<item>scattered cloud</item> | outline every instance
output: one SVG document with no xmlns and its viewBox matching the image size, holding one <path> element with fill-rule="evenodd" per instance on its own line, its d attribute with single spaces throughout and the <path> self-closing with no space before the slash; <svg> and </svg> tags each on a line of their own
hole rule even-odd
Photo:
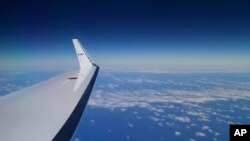
<svg viewBox="0 0 250 141">
<path fill-rule="evenodd" d="M 208 116 L 205 112 L 195 111 L 187 111 L 186 113 L 187 115 L 191 115 L 197 117 L 199 120 L 204 121 L 209 121 L 209 117 Z"/>
<path fill-rule="evenodd" d="M 125 111 L 125 108 L 136 107 L 159 112 L 163 112 L 165 108 L 161 108 L 153 106 L 154 103 L 172 103 L 167 108 L 175 108 L 175 104 L 182 104 L 192 106 L 196 106 L 203 103 L 216 101 L 239 100 L 241 99 L 246 100 L 250 100 L 250 82 L 242 81 L 238 82 L 234 80 L 221 79 L 221 78 L 212 79 L 204 77 L 197 77 L 195 80 L 194 78 L 190 80 L 188 79 L 181 80 L 169 77 L 163 75 L 161 79 L 141 74 L 136 75 L 132 77 L 128 75 L 130 73 L 125 73 L 125 76 L 121 75 L 112 75 L 109 73 L 104 73 L 103 80 L 104 84 L 102 83 L 97 83 L 92 95 L 89 101 L 89 105 L 95 107 L 112 109 L 119 108 L 123 111 Z M 208 117 L 202 113 L 194 113 L 193 114 L 191 110 L 188 114 L 193 115 L 197 114 L 201 120 L 207 121 Z M 246 106 L 245 110 L 250 110 Z"/>
<path fill-rule="evenodd" d="M 203 137 L 207 135 L 206 134 L 202 132 L 196 132 L 195 135 L 199 137 Z"/>
<path fill-rule="evenodd" d="M 92 119 L 92 120 L 89 121 L 94 124 L 95 122 L 96 121 Z"/>
<path fill-rule="evenodd" d="M 112 89 L 116 88 L 120 85 L 116 84 L 110 83 L 108 85 L 107 83 L 107 88 Z"/>
<path fill-rule="evenodd" d="M 202 128 L 203 130 L 207 130 L 210 129 L 209 126 L 203 126 Z"/>
<path fill-rule="evenodd" d="M 157 123 L 159 126 L 163 127 L 165 125 L 161 122 Z"/>
<path fill-rule="evenodd" d="M 160 118 L 151 116 L 150 119 L 151 119 L 156 122 L 161 121 L 161 119 Z"/>
<path fill-rule="evenodd" d="M 175 134 L 175 136 L 180 136 L 182 134 L 178 131 L 176 131 Z"/>
<path fill-rule="evenodd" d="M 127 135 L 126 138 L 128 140 L 130 140 L 130 136 Z"/>
<path fill-rule="evenodd" d="M 196 141 L 192 138 L 191 138 L 187 141 Z"/>
<path fill-rule="evenodd" d="M 134 127 L 134 125 L 132 123 L 128 122 L 127 126 L 130 127 Z"/>
<path fill-rule="evenodd" d="M 190 106 L 192 105 L 194 106 L 198 104 L 203 103 L 215 101 L 238 100 L 236 99 L 250 100 L 250 91 L 241 90 L 235 89 L 225 89 L 221 88 L 213 89 L 188 90 L 180 90 L 168 88 L 169 89 L 163 89 L 159 90 L 155 89 L 148 90 L 144 89 L 128 90 L 123 90 L 117 89 L 117 92 L 98 90 L 94 90 L 90 100 L 89 101 L 89 105 L 94 107 L 114 109 L 115 108 L 121 108 L 122 111 L 126 110 L 123 108 L 137 107 L 155 111 L 157 110 L 164 111 L 164 109 L 154 108 L 156 107 L 151 104 L 156 103 L 168 103 L 185 104 Z M 192 115 L 196 114 L 200 116 L 204 120 L 206 120 L 206 115 L 202 115 L 202 113 L 193 113 L 189 112 L 188 114 Z M 173 108 L 173 106 L 169 106 L 169 108 Z"/>
<path fill-rule="evenodd" d="M 171 114 L 169 114 L 168 117 L 170 117 L 170 118 L 175 120 L 178 121 L 186 123 L 189 123 L 191 121 L 189 117 L 184 117 L 178 116 Z"/>
<path fill-rule="evenodd" d="M 128 109 L 125 108 L 121 108 L 120 111 L 126 111 Z"/>
</svg>

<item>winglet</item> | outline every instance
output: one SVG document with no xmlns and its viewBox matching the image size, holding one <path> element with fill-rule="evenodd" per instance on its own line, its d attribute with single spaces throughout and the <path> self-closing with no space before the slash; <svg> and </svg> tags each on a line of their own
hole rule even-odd
<svg viewBox="0 0 250 141">
<path fill-rule="evenodd" d="M 78 39 L 72 39 L 72 41 L 74 45 L 76 52 L 79 62 L 80 68 L 81 68 L 85 66 L 89 66 L 93 65 L 93 63 L 89 57 L 87 53 L 84 49 L 82 45 L 81 44 Z"/>
</svg>

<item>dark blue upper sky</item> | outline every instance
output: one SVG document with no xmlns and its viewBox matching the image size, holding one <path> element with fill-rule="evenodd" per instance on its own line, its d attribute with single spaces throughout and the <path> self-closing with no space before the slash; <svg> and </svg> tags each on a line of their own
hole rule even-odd
<svg viewBox="0 0 250 141">
<path fill-rule="evenodd" d="M 76 59 L 72 48 L 71 39 L 76 38 L 80 39 L 96 62 L 108 68 L 112 66 L 121 67 L 133 66 L 150 67 L 153 65 L 166 67 L 165 69 L 181 68 L 212 69 L 217 68 L 234 70 L 235 68 L 245 70 L 250 68 L 250 24 L 250 1 L 212 0 L 116 0 L 60 1 L 43 1 L 26 0 L 22 1 L 5 1 L 1 2 L 0 11 L 1 20 L 0 25 L 0 66 L 4 67 L 15 66 L 43 67 L 66 66 L 71 66 L 72 60 Z"/>
</svg>

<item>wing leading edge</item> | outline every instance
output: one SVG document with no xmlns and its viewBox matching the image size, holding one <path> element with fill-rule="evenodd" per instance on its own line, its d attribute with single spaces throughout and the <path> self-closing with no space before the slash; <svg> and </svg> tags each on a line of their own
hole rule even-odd
<svg viewBox="0 0 250 141">
<path fill-rule="evenodd" d="M 98 73 L 99 67 L 93 63 L 77 39 L 73 39 L 73 43 L 79 60 L 80 68 L 76 70 L 60 75 L 35 85 L 9 94 L 0 98 L 0 140 L 10 141 L 23 140 L 27 141 L 30 140 L 44 141 L 55 140 L 53 141 L 62 140 L 70 140 L 72 137 L 77 127 L 83 112 L 86 106 Z"/>
</svg>

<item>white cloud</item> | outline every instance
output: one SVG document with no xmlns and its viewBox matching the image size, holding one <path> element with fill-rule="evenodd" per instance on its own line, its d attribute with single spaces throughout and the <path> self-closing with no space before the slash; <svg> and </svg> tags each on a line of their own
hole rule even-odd
<svg viewBox="0 0 250 141">
<path fill-rule="evenodd" d="M 140 116 L 136 116 L 137 119 L 142 119 L 142 117 Z"/>
<path fill-rule="evenodd" d="M 203 126 L 202 128 L 203 130 L 207 130 L 210 129 L 209 126 Z"/>
<path fill-rule="evenodd" d="M 181 122 L 188 123 L 191 121 L 189 117 L 184 117 L 178 116 L 171 114 L 169 114 L 168 117 L 170 117 L 170 118 Z"/>
<path fill-rule="evenodd" d="M 128 122 L 127 126 L 130 127 L 134 127 L 134 125 L 132 123 Z"/>
<path fill-rule="evenodd" d="M 197 117 L 198 117 L 199 120 L 204 121 L 209 121 L 209 118 L 207 114 L 203 112 L 197 111 L 189 111 L 185 112 L 189 115 L 191 115 Z"/>
<path fill-rule="evenodd" d="M 91 119 L 93 120 L 90 120 L 91 123 L 95 123 L 95 120 Z"/>
<path fill-rule="evenodd" d="M 117 88 L 119 85 L 111 83 L 109 84 L 107 84 L 107 88 L 112 89 Z"/>
<path fill-rule="evenodd" d="M 182 134 L 178 131 L 176 131 L 175 134 L 175 136 L 180 136 Z"/>
<path fill-rule="evenodd" d="M 248 87 L 250 87 L 250 83 L 242 83 L 241 86 L 234 87 L 232 82 L 223 81 L 201 80 L 196 80 L 196 82 L 182 82 L 179 84 L 179 80 L 161 79 L 158 83 L 160 87 L 153 88 L 145 87 L 144 83 L 151 83 L 158 84 L 152 77 L 152 81 L 144 75 L 142 79 L 136 78 L 125 77 L 127 78 L 112 76 L 112 84 L 115 84 L 116 80 L 119 85 L 119 88 L 112 85 L 108 86 L 109 82 L 103 87 L 98 87 L 98 82 L 96 88 L 93 92 L 89 101 L 89 106 L 96 108 L 101 108 L 113 110 L 119 110 L 127 112 L 129 108 L 141 108 L 152 112 L 149 118 L 158 126 L 167 126 L 172 128 L 179 124 L 177 121 L 188 124 L 190 129 L 195 128 L 200 128 L 201 132 L 196 132 L 195 135 L 201 137 L 206 136 L 206 133 L 216 134 L 209 126 L 199 126 L 193 123 L 197 121 L 197 120 L 209 124 L 213 116 L 216 116 L 215 122 L 224 123 L 230 116 L 221 116 L 222 109 L 213 109 L 208 107 L 204 107 L 203 104 L 210 102 L 216 101 L 239 100 L 241 99 L 250 100 L 250 91 Z M 179 111 L 178 115 L 172 114 L 165 114 L 166 111 L 171 111 L 174 109 Z M 141 119 L 142 117 L 136 110 L 132 113 L 136 118 Z M 137 83 L 138 87 L 129 90 L 130 83 Z M 181 87 L 185 86 L 188 89 L 176 89 L 176 85 L 182 85 Z M 247 111 L 250 110 L 246 107 L 231 107 L 229 110 L 233 108 L 242 108 Z M 135 126 L 128 122 L 127 127 L 133 128 Z M 232 106 L 237 106 L 237 104 L 232 104 Z M 108 87 L 112 87 L 114 89 L 109 89 Z M 189 89 L 190 87 L 194 87 L 194 89 Z M 200 84 L 200 88 L 196 86 Z M 168 120 L 172 118 L 172 122 Z M 133 86 L 137 86 L 137 85 L 131 84 Z M 164 87 L 170 85 L 170 87 Z"/>
<path fill-rule="evenodd" d="M 127 135 L 126 138 L 128 140 L 130 140 L 130 136 Z"/>
<path fill-rule="evenodd" d="M 175 123 L 173 122 L 166 122 L 165 124 L 170 127 L 175 127 Z"/>
<path fill-rule="evenodd" d="M 161 122 L 159 122 L 158 125 L 162 127 L 165 125 Z"/>
<path fill-rule="evenodd" d="M 160 118 L 151 116 L 150 119 L 151 119 L 156 122 L 161 121 L 161 119 Z"/>
<path fill-rule="evenodd" d="M 176 117 L 175 119 L 179 121 L 189 123 L 190 122 L 190 118 L 186 117 Z"/>
<path fill-rule="evenodd" d="M 199 137 L 203 137 L 207 135 L 206 134 L 202 132 L 196 132 L 195 135 Z"/>
<path fill-rule="evenodd" d="M 122 108 L 119 110 L 123 111 L 126 111 L 126 108 Z"/>
<path fill-rule="evenodd" d="M 146 109 L 154 111 L 158 110 L 163 113 L 164 109 L 154 108 L 156 107 L 151 105 L 154 103 L 170 103 L 183 104 L 191 106 L 194 106 L 198 104 L 212 101 L 216 101 L 221 100 L 221 101 L 230 100 L 235 100 L 239 99 L 250 100 L 250 92 L 242 90 L 234 89 L 217 88 L 211 89 L 189 90 L 176 90 L 168 88 L 169 89 L 153 89 L 149 90 L 145 89 L 130 90 L 124 89 L 126 90 L 117 89 L 115 92 L 102 90 L 94 90 L 92 95 L 89 101 L 89 105 L 96 107 L 113 109 L 116 108 L 122 108 L 137 107 Z M 203 120 L 207 119 L 206 115 L 202 115 L 202 113 L 196 113 L 200 114 L 200 118 Z M 195 113 L 188 112 L 188 114 L 194 115 Z M 169 108 L 174 108 L 170 104 Z"/>
<path fill-rule="evenodd" d="M 207 131 L 211 133 L 214 131 L 208 126 L 204 126 L 203 125 L 202 130 Z"/>
<path fill-rule="evenodd" d="M 213 133 L 216 135 L 214 136 L 219 136 L 221 134 L 217 132 Z"/>
</svg>

